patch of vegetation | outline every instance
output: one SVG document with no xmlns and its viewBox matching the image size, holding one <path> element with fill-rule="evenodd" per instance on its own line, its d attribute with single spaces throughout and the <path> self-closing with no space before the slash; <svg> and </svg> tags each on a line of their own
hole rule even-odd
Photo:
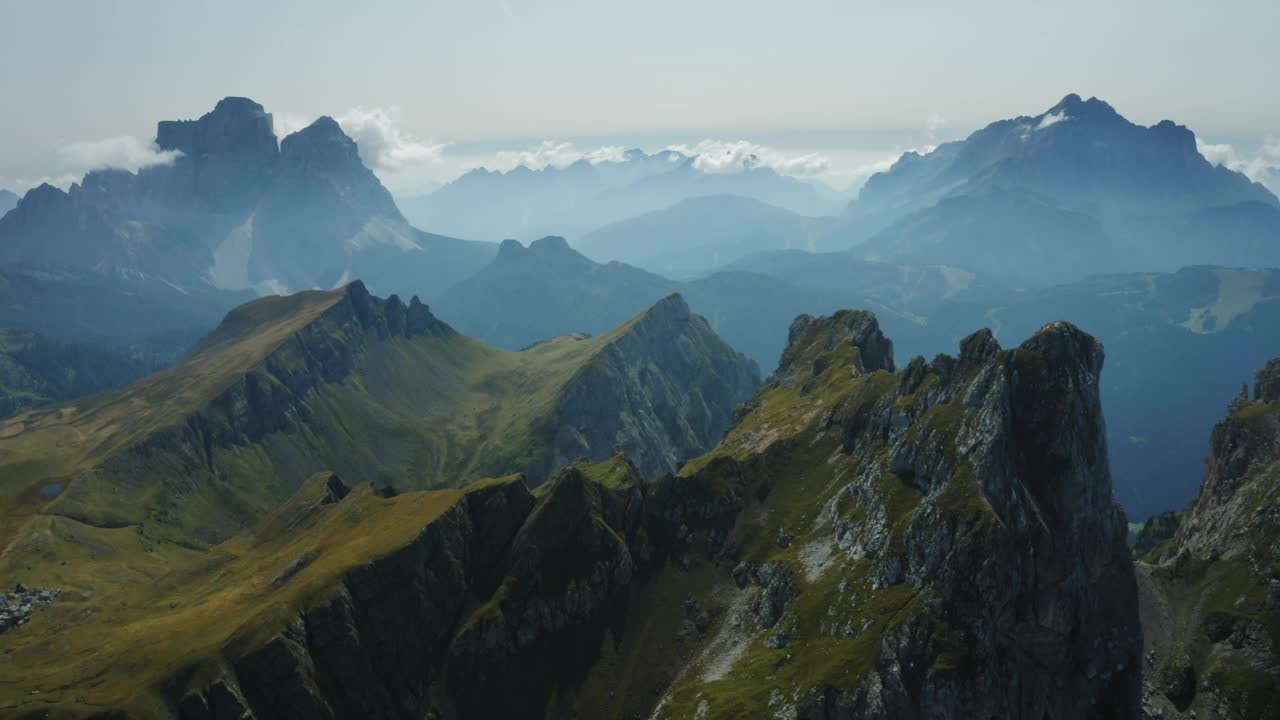
<svg viewBox="0 0 1280 720">
<path fill-rule="evenodd" d="M 1170 511 L 1149 518 L 1138 531 L 1131 550 L 1134 557 L 1153 563 L 1158 563 L 1167 558 L 1174 547 L 1174 537 L 1182 522 L 1185 513 L 1179 511 Z"/>
</svg>

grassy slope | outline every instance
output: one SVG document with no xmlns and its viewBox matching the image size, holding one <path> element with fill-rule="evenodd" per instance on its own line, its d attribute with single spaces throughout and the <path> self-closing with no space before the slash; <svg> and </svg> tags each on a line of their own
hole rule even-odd
<svg viewBox="0 0 1280 720">
<path fill-rule="evenodd" d="M 549 415 L 562 388 L 593 357 L 632 327 L 634 320 L 605 335 L 589 339 L 560 338 L 519 353 L 498 350 L 468 338 L 423 336 L 377 343 L 358 359 L 355 371 L 342 382 L 322 384 L 308 400 L 313 418 L 290 432 L 269 434 L 261 443 L 212 449 L 213 464 L 222 470 L 219 483 L 243 486 L 253 514 L 261 514 L 314 471 L 331 468 L 360 479 L 381 479 L 402 487 L 450 486 L 526 464 L 532 454 L 546 451 L 534 442 L 540 420 Z M 94 475 L 104 462 L 186 421 L 272 354 L 286 365 L 300 362 L 284 343 L 342 299 L 342 290 L 259 300 L 239 308 L 179 366 L 150 377 L 123 390 L 15 416 L 0 423 L 0 543 L 8 544 L 26 517 L 37 511 L 66 511 L 100 525 L 122 525 L 146 521 L 142 506 L 156 501 L 156 483 Z M 218 498 L 182 498 L 183 514 L 200 513 L 199 502 L 218 502 Z M 144 463 L 139 474 L 157 471 Z M 52 487 L 62 492 L 50 501 Z"/>
<path fill-rule="evenodd" d="M 368 483 L 357 486 L 340 503 L 322 504 L 329 472 L 308 479 L 297 494 L 253 529 L 203 552 L 152 543 L 145 535 L 119 537 L 125 530 L 92 528 L 54 516 L 42 516 L 37 522 L 45 552 L 68 560 L 37 564 L 22 574 L 30 586 L 64 588 L 58 602 L 36 612 L 28 625 L 0 636 L 0 653 L 10 660 L 0 664 L 0 711 L 37 703 L 56 712 L 60 706 L 125 706 L 147 715 L 156 710 L 149 690 L 185 667 L 190 682 L 215 669 L 221 655 L 262 642 L 305 608 L 331 592 L 346 571 L 409 544 L 432 521 L 471 490 L 495 482 L 520 482 L 516 478 L 482 481 L 465 489 L 407 493 L 388 499 L 379 496 Z"/>
<path fill-rule="evenodd" d="M 240 308 L 182 364 L 121 391 L 18 416 L 0 425 L 0 586 L 63 587 L 63 598 L 21 631 L 0 635 L 0 652 L 14 651 L 0 678 L 0 708 L 39 688 L 45 700 L 115 704 L 124 701 L 130 689 L 176 664 L 207 658 L 237 627 L 265 628 L 352 563 L 371 558 L 402 541 L 395 518 L 381 520 L 378 532 L 354 530 L 355 516 L 334 526 L 295 526 L 288 540 L 262 545 L 239 536 L 211 547 L 191 529 L 230 506 L 259 521 L 300 485 L 285 477 L 319 469 L 336 469 L 349 483 L 389 483 L 402 490 L 453 487 L 519 467 L 546 449 L 544 426 L 568 382 L 587 368 L 642 320 L 643 315 L 598 338 L 559 338 L 518 353 L 499 350 L 464 336 L 420 336 L 373 342 L 342 382 L 324 383 L 307 396 L 311 419 L 288 431 L 267 434 L 260 442 L 212 449 L 210 463 L 220 470 L 215 482 L 165 475 L 168 447 L 138 452 L 167 429 L 189 422 L 207 403 L 271 356 L 271 363 L 294 363 L 292 337 L 343 299 L 342 290 L 260 300 Z M 419 528 L 454 491 L 408 494 L 388 502 L 371 496 L 347 507 L 403 507 L 405 527 Z M 313 562 L 282 594 L 266 591 L 264 581 L 311 548 L 330 560 Z M 131 459 L 124 468 L 158 474 L 154 478 L 114 475 L 102 468 L 122 455 Z M 624 482 L 627 471 L 614 460 L 602 462 L 592 473 Z"/>
</svg>

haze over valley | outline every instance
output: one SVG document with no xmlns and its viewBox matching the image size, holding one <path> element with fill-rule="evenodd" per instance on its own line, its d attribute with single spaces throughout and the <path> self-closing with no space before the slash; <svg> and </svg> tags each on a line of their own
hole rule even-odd
<svg viewBox="0 0 1280 720">
<path fill-rule="evenodd" d="M 16 10 L 24 34 L 0 58 L 43 52 L 48 63 L 17 83 L 0 142 L 0 658 L 0 717 L 278 718 L 1136 718 L 1280 718 L 1280 105 L 1240 79 L 1280 60 L 1262 29 L 1280 19 L 1269 5 L 1235 2 L 1235 53 L 1209 53 L 1187 13 L 1094 8 L 932 9 L 928 24 L 903 8 L 606 9 L 496 5 L 320 8 L 302 25 L 273 5 L 245 25 L 250 8 L 90 7 L 58 38 L 46 9 Z M 1034 76 L 1007 65 L 1051 25 L 1093 44 L 1045 36 Z M 105 80 L 125 72 L 137 81 L 108 97 Z M 1004 58 L 954 39 L 961 29 Z M 179 49 L 172 28 L 202 29 Z M 269 22 L 289 32 L 262 43 Z"/>
</svg>

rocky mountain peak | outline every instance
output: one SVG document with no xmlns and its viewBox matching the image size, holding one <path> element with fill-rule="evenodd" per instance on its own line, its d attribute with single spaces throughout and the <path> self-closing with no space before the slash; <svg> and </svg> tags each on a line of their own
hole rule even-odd
<svg viewBox="0 0 1280 720">
<path fill-rule="evenodd" d="M 259 104 L 247 98 L 227 97 L 217 103 L 214 109 L 197 120 L 161 121 L 157 127 L 156 143 L 163 150 L 177 150 L 187 155 L 196 156 L 217 153 L 244 153 L 273 158 L 278 152 L 278 141 L 273 129 L 272 116 Z"/>
<path fill-rule="evenodd" d="M 59 211 L 70 205 L 71 199 L 69 194 L 57 187 L 47 183 L 42 184 L 30 190 L 24 195 L 19 203 L 19 207 L 24 213 L 37 214 L 44 212 Z"/>
<path fill-rule="evenodd" d="M 448 337 L 456 335 L 456 331 L 433 315 L 428 307 L 415 295 L 407 306 L 398 295 L 392 294 L 384 300 L 371 294 L 361 280 L 355 280 L 343 288 L 348 307 L 359 325 L 381 337 L 410 337 L 426 334 L 438 337 Z"/>
<path fill-rule="evenodd" d="M 523 255 L 526 250 L 525 246 L 517 240 L 513 239 L 505 239 L 501 241 L 495 261 L 510 261 Z"/>
<path fill-rule="evenodd" d="M 545 253 L 550 253 L 573 252 L 568 242 L 564 237 L 558 236 L 547 236 L 534 241 L 529 246 L 529 250 Z"/>
<path fill-rule="evenodd" d="M 683 322 L 688 320 L 693 313 L 684 298 L 678 293 L 672 293 L 652 305 L 644 312 L 643 317 L 649 318 L 657 322 Z"/>
<path fill-rule="evenodd" d="M 806 314 L 799 315 L 790 326 L 787 345 L 771 382 L 790 382 L 800 373 L 813 369 L 815 374 L 819 374 L 818 366 L 825 367 L 830 363 L 848 363 L 856 376 L 882 370 L 895 371 L 892 342 L 882 333 L 874 313 L 862 310 L 842 310 L 830 316 L 816 318 Z"/>
<path fill-rule="evenodd" d="M 358 166 L 363 169 L 356 143 L 344 133 L 338 123 L 328 116 L 322 116 L 307 127 L 285 137 L 281 142 L 281 153 L 286 163 L 303 163 L 336 169 L 347 167 L 354 168 Z"/>
<path fill-rule="evenodd" d="M 1043 116 L 1058 116 L 1082 119 L 1092 121 L 1112 121 L 1124 119 L 1110 104 L 1096 97 L 1091 97 L 1087 100 L 1082 99 L 1080 95 L 1071 92 L 1050 109 Z"/>
<path fill-rule="evenodd" d="M 1280 402 L 1280 357 L 1271 360 L 1257 372 L 1255 382 L 1254 397 L 1257 402 L 1272 403 Z"/>
</svg>

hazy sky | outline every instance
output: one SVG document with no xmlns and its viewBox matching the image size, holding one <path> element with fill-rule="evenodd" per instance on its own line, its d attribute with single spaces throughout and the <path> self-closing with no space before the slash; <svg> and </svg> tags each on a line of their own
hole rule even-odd
<svg viewBox="0 0 1280 720">
<path fill-rule="evenodd" d="M 137 149 L 123 138 L 149 143 L 158 119 L 198 117 L 225 95 L 246 95 L 264 104 L 283 127 L 330 113 L 383 147 L 380 175 L 397 190 L 448 177 L 476 163 L 494 164 L 498 152 L 532 151 L 544 141 L 570 142 L 581 153 L 603 145 L 636 144 L 651 148 L 713 139 L 762 143 L 784 161 L 811 154 L 826 163 L 823 180 L 855 181 L 892 153 L 964 134 L 994 119 L 1041 112 L 1069 91 L 1105 98 L 1130 119 L 1147 125 L 1171 117 L 1218 147 L 1215 157 L 1263 176 L 1280 159 L 1280 93 L 1273 91 L 1280 60 L 1280 3 L 1273 0 L 1199 2 L 750 2 L 491 1 L 338 3 L 334 2 L 94 2 L 0 0 L 0 66 L 7 68 L 0 117 L 0 187 L 72 176 L 105 157 L 133 158 Z"/>
</svg>

